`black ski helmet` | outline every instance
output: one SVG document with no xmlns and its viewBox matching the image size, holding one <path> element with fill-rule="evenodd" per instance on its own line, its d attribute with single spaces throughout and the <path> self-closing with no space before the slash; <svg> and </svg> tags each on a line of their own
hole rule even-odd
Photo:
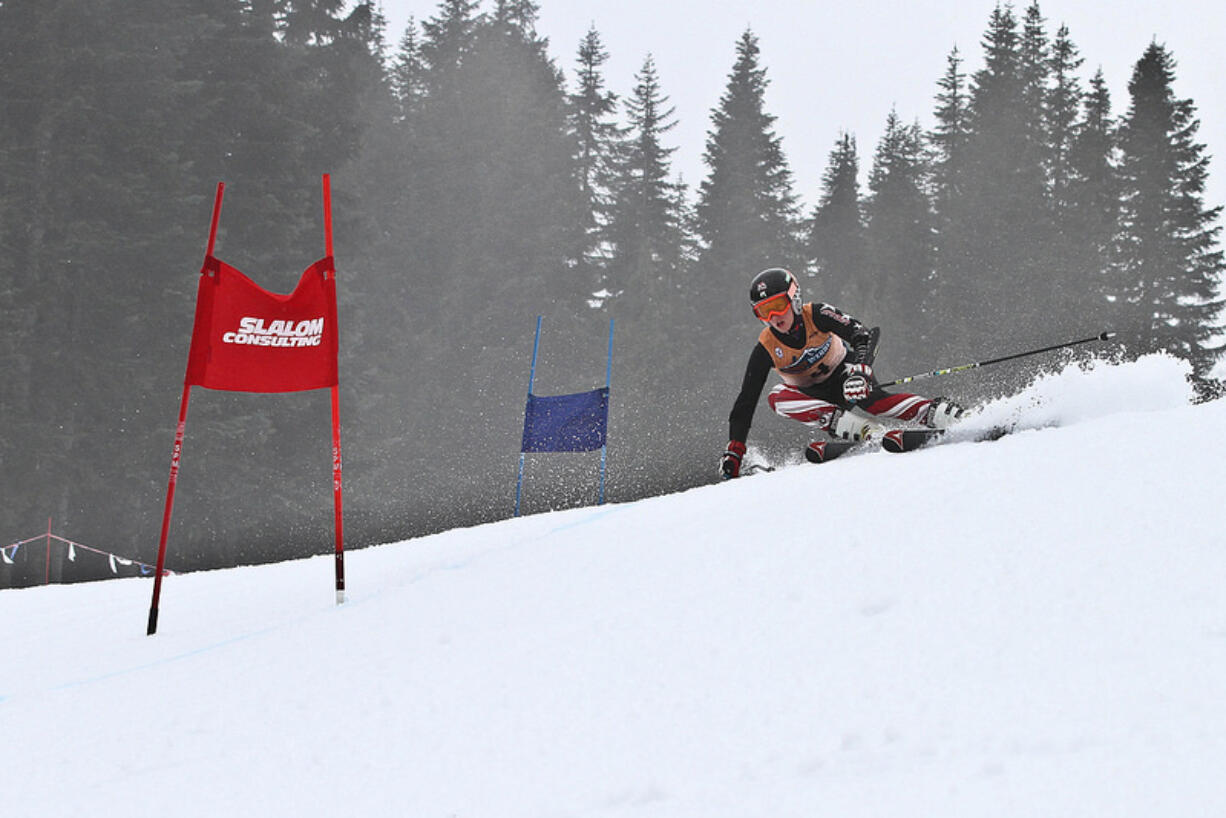
<svg viewBox="0 0 1226 818">
<path fill-rule="evenodd" d="M 770 300 L 781 294 L 786 294 L 791 303 L 793 311 L 799 313 L 801 306 L 798 283 L 791 272 L 783 268 L 776 267 L 766 269 L 756 274 L 751 282 L 749 295 L 751 304 L 759 318 L 766 320 L 757 311 L 758 305 Z"/>
</svg>

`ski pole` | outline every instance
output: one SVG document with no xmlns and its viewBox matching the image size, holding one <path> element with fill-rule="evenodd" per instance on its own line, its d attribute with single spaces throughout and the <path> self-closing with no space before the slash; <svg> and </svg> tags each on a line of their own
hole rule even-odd
<svg viewBox="0 0 1226 818">
<path fill-rule="evenodd" d="M 1054 345 L 1038 349 L 953 367 L 935 370 L 897 379 L 880 385 L 884 387 L 908 383 L 915 380 L 935 376 L 950 374 L 993 364 L 1096 341 L 1104 341 L 1115 337 L 1116 333 L 1112 331 L 1104 331 L 1095 336 Z"/>
</svg>

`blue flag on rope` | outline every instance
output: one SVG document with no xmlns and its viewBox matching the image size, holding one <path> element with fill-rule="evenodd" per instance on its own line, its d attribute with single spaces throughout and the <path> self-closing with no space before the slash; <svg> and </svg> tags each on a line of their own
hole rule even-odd
<svg viewBox="0 0 1226 818">
<path fill-rule="evenodd" d="M 545 397 L 528 395 L 521 452 L 579 452 L 600 449 L 606 444 L 609 395 L 609 387 L 604 387 L 587 392 Z"/>
</svg>

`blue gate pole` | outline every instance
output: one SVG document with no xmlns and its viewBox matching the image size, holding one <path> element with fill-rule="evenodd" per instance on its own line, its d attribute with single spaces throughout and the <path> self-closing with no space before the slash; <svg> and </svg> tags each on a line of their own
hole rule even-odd
<svg viewBox="0 0 1226 818">
<path fill-rule="evenodd" d="M 605 443 L 602 447 L 601 454 L 598 505 L 604 504 L 608 427 L 608 413 L 611 403 L 611 394 L 606 405 L 606 416 L 605 420 L 606 426 Z M 611 384 L 611 372 L 613 348 L 614 319 L 611 318 L 608 345 L 608 355 L 606 373 L 606 391 L 610 390 Z"/>
<path fill-rule="evenodd" d="M 535 368 L 537 360 L 541 330 L 543 316 L 538 316 L 532 355 L 528 391 L 529 398 L 531 397 L 534 384 Z M 522 486 L 525 468 L 525 454 L 521 446 L 521 451 L 519 460 L 518 475 L 515 500 L 514 517 L 520 516 L 520 506 Z"/>
</svg>

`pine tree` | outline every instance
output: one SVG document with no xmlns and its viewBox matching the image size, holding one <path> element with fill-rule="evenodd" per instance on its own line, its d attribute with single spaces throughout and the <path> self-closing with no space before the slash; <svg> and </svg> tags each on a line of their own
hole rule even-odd
<svg viewBox="0 0 1226 818">
<path fill-rule="evenodd" d="M 617 105 L 617 95 L 605 90 L 602 68 L 609 56 L 596 29 L 591 27 L 581 42 L 578 51 L 577 90 L 569 96 L 571 127 L 577 150 L 577 173 L 582 201 L 582 233 L 579 238 L 576 256 L 589 271 L 590 293 L 604 289 L 603 268 L 608 256 L 607 231 L 613 208 L 613 189 L 617 148 L 622 133 L 613 118 Z"/>
<path fill-rule="evenodd" d="M 1043 162 L 1042 152 L 1048 138 L 1048 82 L 1050 74 L 1050 50 L 1043 17 L 1037 0 L 1027 7 L 1023 21 L 1018 57 L 1018 65 L 1025 129 L 1025 144 L 1030 154 L 1020 161 L 1029 167 L 1035 167 Z M 1041 184 L 1035 187 L 1041 192 L 1043 188 Z"/>
<path fill-rule="evenodd" d="M 1165 48 L 1154 41 L 1136 64 L 1129 85 L 1131 105 L 1121 127 L 1123 203 L 1122 232 L 1117 262 L 1124 327 L 1141 334 L 1143 350 L 1165 349 L 1190 361 L 1198 375 L 1204 377 L 1221 356 L 1222 348 L 1209 345 L 1221 328 L 1214 323 L 1223 302 L 1217 300 L 1217 284 L 1226 267 L 1219 244 L 1221 207 L 1206 209 L 1202 201 L 1209 164 L 1204 145 L 1194 141 L 1199 125 L 1192 100 L 1176 98 L 1173 90 L 1175 59 Z"/>
<path fill-rule="evenodd" d="M 292 55 L 298 63 L 299 76 L 311 77 L 305 87 L 304 103 L 323 121 L 316 141 L 309 145 L 305 160 L 308 167 L 323 170 L 340 167 L 357 156 L 369 122 L 384 111 L 383 106 L 390 93 L 385 70 L 380 57 L 383 46 L 382 16 L 375 14 L 373 0 L 366 0 L 357 4 L 345 18 L 324 24 L 324 31 L 312 34 L 312 44 Z"/>
<path fill-rule="evenodd" d="M 974 237 L 965 228 L 968 186 L 969 92 L 959 50 L 955 47 L 947 57 L 947 69 L 937 84 L 940 92 L 936 95 L 935 126 L 927 135 L 929 175 L 928 187 L 934 213 L 936 252 L 930 315 L 934 353 L 945 352 L 949 333 L 940 329 L 957 326 L 955 317 L 958 272 L 966 269 Z"/>
<path fill-rule="evenodd" d="M 957 352 L 981 346 L 983 338 L 994 333 L 1006 311 L 1010 322 L 1020 334 L 1034 336 L 1043 332 L 1044 292 L 1039 280 L 1045 276 L 1043 230 L 1047 220 L 1043 208 L 1043 174 L 1034 140 L 1036 114 L 1033 108 L 1037 45 L 1033 31 L 1026 40 L 1030 52 L 1024 59 L 1017 21 L 1009 6 L 995 7 L 984 40 L 984 66 L 974 74 L 968 110 L 967 172 L 958 206 L 959 220 L 941 225 L 955 235 L 944 237 L 943 244 L 954 249 L 954 254 L 944 256 L 942 268 L 943 310 L 956 319 L 948 325 Z"/>
<path fill-rule="evenodd" d="M 476 138 L 487 147 L 476 151 L 490 169 L 492 156 L 502 163 L 493 179 L 487 171 L 479 181 L 489 192 L 494 182 L 504 182 L 484 220 L 496 270 L 509 265 L 537 278 L 560 302 L 580 306 L 588 294 L 587 281 L 574 274 L 575 237 L 581 230 L 580 192 L 575 172 L 575 152 L 562 73 L 545 51 L 545 42 L 535 34 L 536 4 L 520 0 L 499 4 L 499 17 L 482 30 L 467 87 L 480 89 L 471 97 L 485 107 L 490 118 Z M 499 71 L 509 71 L 507 76 L 497 77 Z"/>
<path fill-rule="evenodd" d="M 358 159 L 347 175 L 355 194 L 360 191 L 365 213 L 365 241 L 357 248 L 371 269 L 382 268 L 391 259 L 417 259 L 423 251 L 423 225 L 429 211 L 428 198 L 422 194 L 424 185 L 421 181 L 422 147 L 421 121 L 426 100 L 427 79 L 419 27 L 415 19 L 409 18 L 388 68 L 381 92 L 371 99 L 367 116 L 368 130 Z M 399 306 L 416 303 L 397 287 L 395 300 Z M 393 269 L 403 271 L 404 262 L 392 262 Z"/>
<path fill-rule="evenodd" d="M 262 285 L 289 290 L 296 275 L 287 261 L 301 244 L 319 245 L 314 216 L 318 205 L 301 194 L 304 183 L 318 184 L 316 165 L 305 160 L 322 137 L 323 123 L 313 104 L 319 86 L 302 81 L 317 79 L 317 72 L 305 64 L 314 46 L 289 43 L 280 38 L 281 17 L 274 2 L 245 4 L 236 0 L 199 2 L 199 15 L 189 19 L 199 33 L 179 55 L 182 81 L 200 83 L 186 125 L 191 129 L 193 166 L 201 208 L 207 211 L 211 188 L 220 180 L 228 183 L 224 240 L 218 247 L 228 262 L 246 270 L 276 271 L 282 279 L 261 278 Z"/>
<path fill-rule="evenodd" d="M 964 194 L 975 199 L 969 212 L 981 214 L 985 224 L 994 227 L 993 234 L 1004 233 L 1010 216 L 1020 207 L 1016 197 L 1023 170 L 1017 158 L 1028 153 L 1032 111 L 1027 104 L 1027 79 L 1024 75 L 1016 20 L 1010 7 L 997 7 L 993 12 L 984 41 L 984 66 L 974 74 L 967 111 L 969 137 L 967 148 L 971 176 Z"/>
<path fill-rule="evenodd" d="M 461 265 L 457 236 L 459 225 L 466 224 L 478 206 L 475 184 L 471 179 L 474 162 L 479 160 L 465 144 L 474 114 L 462 96 L 462 69 L 475 46 L 478 21 L 475 15 L 477 0 L 441 0 L 435 15 L 421 23 L 422 35 L 416 54 L 401 52 L 401 62 L 420 62 L 420 90 L 416 115 L 407 125 L 410 132 L 404 135 L 411 152 L 406 158 L 413 162 L 407 181 L 412 190 L 406 194 L 430 205 L 414 213 L 406 213 L 401 230 L 411 251 L 403 282 L 407 293 L 431 276 L 446 275 Z M 428 308 L 422 304 L 420 319 L 434 314 L 439 305 Z"/>
<path fill-rule="evenodd" d="M 1116 297 L 1107 275 L 1112 263 L 1112 254 L 1120 221 L 1121 188 L 1117 162 L 1117 128 L 1111 112 L 1110 93 L 1100 68 L 1090 82 L 1090 90 L 1084 99 L 1083 111 L 1069 154 L 1069 186 L 1067 192 L 1068 205 L 1062 223 L 1066 230 L 1073 255 L 1073 265 L 1085 278 L 1085 290 L 1089 294 L 1086 319 L 1094 321 L 1094 326 L 1105 326 L 1118 317 L 1110 315 L 1111 299 Z"/>
<path fill-rule="evenodd" d="M 680 272 L 682 216 L 677 206 L 680 191 L 676 183 L 670 180 L 670 158 L 677 148 L 663 146 L 664 136 L 676 126 L 675 110 L 662 90 L 653 57 L 648 55 L 636 76 L 634 90 L 624 103 L 627 121 L 626 136 L 618 158 L 613 203 L 607 234 L 610 256 L 608 264 L 608 289 L 619 296 L 623 312 L 641 317 L 648 308 L 663 306 L 663 298 Z"/>
<path fill-rule="evenodd" d="M 493 18 L 495 23 L 502 24 L 519 30 L 531 36 L 535 36 L 535 23 L 539 16 L 539 4 L 532 0 L 496 0 Z"/>
<path fill-rule="evenodd" d="M 935 210 L 944 234 L 957 218 L 956 207 L 965 193 L 966 158 L 966 146 L 969 135 L 968 112 L 969 94 L 966 75 L 961 69 L 963 61 L 956 46 L 947 57 L 947 71 L 937 83 L 940 91 L 936 97 L 935 126 L 927 136 L 931 151 L 931 183 Z"/>
<path fill-rule="evenodd" d="M 674 319 L 677 314 L 693 312 L 693 303 L 685 301 L 685 265 L 686 189 L 672 177 L 671 158 L 678 148 L 667 144 L 667 136 L 676 126 L 675 111 L 662 87 L 653 56 L 648 54 L 634 77 L 633 89 L 622 100 L 623 125 L 614 158 L 611 206 L 604 235 L 606 254 L 604 296 L 592 304 L 602 306 L 617 322 L 621 381 L 638 394 L 651 395 L 652 399 L 629 411 L 644 441 L 651 441 L 652 460 L 684 458 L 682 424 L 670 424 L 669 434 L 661 436 L 651 418 L 661 416 L 684 418 L 684 400 L 693 399 L 685 390 L 671 389 L 685 374 L 698 352 L 691 323 Z"/>
<path fill-rule="evenodd" d="M 363 238 L 354 249 L 358 255 L 354 260 L 370 271 L 380 290 L 370 301 L 371 312 L 380 316 L 380 320 L 415 328 L 421 325 L 417 318 L 431 313 L 410 295 L 410 284 L 418 261 L 425 255 L 434 208 L 426 187 L 429 175 L 423 168 L 423 117 L 427 102 L 428 80 L 419 23 L 410 17 L 387 69 L 381 92 L 372 98 L 366 118 L 369 124 L 360 155 L 337 185 L 338 193 L 354 195 L 362 204 L 363 218 L 360 227 Z"/>
<path fill-rule="evenodd" d="M 341 15 L 346 5 L 345 0 L 281 0 L 279 12 L 280 30 L 286 43 L 297 46 L 329 43 L 342 34 L 343 26 Z"/>
<path fill-rule="evenodd" d="M 420 117 L 421 171 L 419 184 L 431 207 L 423 214 L 420 268 L 435 277 L 459 273 L 486 289 L 493 308 L 499 297 L 549 291 L 563 303 L 576 303 L 585 286 L 568 272 L 567 260 L 573 257 L 578 208 L 578 193 L 562 78 L 530 24 L 533 4 L 502 4 L 499 15 L 473 20 L 472 3 L 446 0 L 441 15 L 426 22 L 421 52 L 427 68 L 426 94 Z M 465 298 L 457 291 L 448 298 Z"/>
<path fill-rule="evenodd" d="M 1059 224 L 1067 217 L 1070 206 L 1069 189 L 1072 183 L 1071 155 L 1077 136 L 1077 123 L 1082 104 L 1083 94 L 1075 72 L 1084 62 L 1070 36 L 1068 26 L 1061 26 L 1052 47 L 1049 68 L 1052 81 L 1045 104 L 1048 129 L 1046 144 L 1047 149 L 1044 162 L 1054 217 Z"/>
<path fill-rule="evenodd" d="M 868 304 L 870 286 L 865 275 L 865 242 L 864 219 L 859 183 L 859 162 L 856 141 L 852 135 L 842 132 L 830 154 L 827 167 L 824 172 L 822 193 L 811 222 L 809 237 L 809 254 L 821 283 L 822 299 L 861 314 Z"/>
<path fill-rule="evenodd" d="M 697 210 L 700 232 L 707 249 L 704 257 L 726 263 L 739 260 L 738 269 L 751 271 L 763 258 L 795 264 L 799 250 L 796 241 L 797 204 L 780 138 L 773 132 L 775 117 L 765 111 L 766 69 L 759 66 L 760 51 L 756 35 L 746 30 L 737 44 L 737 58 L 718 108 L 714 110 L 703 161 L 711 171 L 702 186 Z"/>
<path fill-rule="evenodd" d="M 426 70 L 422 56 L 421 42 L 416 21 L 411 17 L 405 27 L 390 73 L 391 86 L 398 109 L 398 120 L 406 123 L 411 130 L 415 117 L 419 114 L 425 92 L 425 76 Z"/>
<path fill-rule="evenodd" d="M 765 111 L 766 69 L 759 65 L 760 52 L 757 37 L 747 29 L 736 45 L 736 59 L 718 107 L 714 110 L 703 159 L 710 172 L 701 185 L 696 211 L 698 231 L 702 244 L 698 268 L 704 279 L 704 288 L 720 301 L 716 314 L 732 322 L 744 314 L 744 291 L 751 277 L 761 269 L 776 266 L 788 267 L 799 273 L 803 268 L 803 248 L 798 235 L 798 207 L 780 138 L 773 132 L 775 117 Z"/>
<path fill-rule="evenodd" d="M 1022 192 L 1029 199 L 1021 204 L 1030 211 L 1029 230 L 1036 247 L 1045 246 L 1051 238 L 1050 207 L 1050 178 L 1047 173 L 1054 127 L 1050 105 L 1052 94 L 1053 47 L 1045 30 L 1045 20 L 1036 0 L 1027 9 L 1023 20 L 1018 63 L 1021 90 L 1023 130 L 1021 143 L 1024 153 L 1015 158 L 1021 176 L 1028 183 Z"/>
<path fill-rule="evenodd" d="M 925 189 L 926 167 L 923 156 L 923 137 L 918 123 L 905 127 L 891 109 L 884 133 L 878 145 L 869 179 L 869 196 L 865 206 L 866 286 L 865 320 L 892 328 L 893 333 L 914 339 L 923 337 L 929 329 L 925 310 L 931 297 L 935 256 L 933 215 Z"/>
<path fill-rule="evenodd" d="M 442 0 L 439 4 L 438 13 L 423 23 L 424 38 L 421 49 L 421 58 L 427 69 L 428 86 L 427 91 L 435 100 L 443 101 L 456 72 L 473 44 L 475 31 L 478 24 L 475 12 L 479 4 L 476 0 Z"/>
<path fill-rule="evenodd" d="M 1101 260 L 1094 251 L 1093 239 L 1086 231 L 1098 231 L 1088 223 L 1083 223 L 1076 199 L 1080 194 L 1074 155 L 1082 127 L 1080 116 L 1084 95 L 1076 72 L 1083 62 L 1066 26 L 1060 26 L 1050 52 L 1048 71 L 1052 81 L 1046 92 L 1044 108 L 1045 139 L 1040 148 L 1047 192 L 1046 207 L 1051 219 L 1050 232 L 1046 240 L 1050 285 L 1047 289 L 1059 296 L 1046 304 L 1050 331 L 1064 337 L 1089 331 L 1098 323 L 1088 324 L 1092 317 L 1100 315 L 1103 304 L 1101 288 Z"/>
</svg>

